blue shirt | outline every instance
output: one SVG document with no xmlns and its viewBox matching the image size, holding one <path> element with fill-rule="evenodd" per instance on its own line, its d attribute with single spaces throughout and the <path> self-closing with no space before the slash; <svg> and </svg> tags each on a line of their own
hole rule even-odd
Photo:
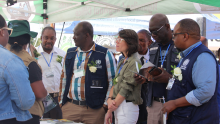
<svg viewBox="0 0 220 124">
<path fill-rule="evenodd" d="M 192 73 L 192 79 L 196 89 L 195 89 L 187 94 L 186 96 L 186 100 L 191 104 L 196 105 L 194 106 L 199 106 L 209 101 L 214 94 L 216 85 L 216 61 L 213 57 L 213 56 L 208 53 L 203 53 L 199 55 L 196 61 L 193 66 Z M 182 59 L 186 54 L 187 56 L 188 52 L 200 43 L 202 42 L 197 42 L 182 52 L 181 53 Z M 180 63 L 182 60 L 181 58 Z"/>
<path fill-rule="evenodd" d="M 16 118 L 17 121 L 25 121 L 31 119 L 32 117 L 28 110 L 32 107 L 35 101 L 35 96 L 30 85 L 29 76 L 29 74 L 26 67 L 21 59 L 17 56 L 6 49 L 1 45 L 0 46 L 0 97 L 0 112 L 1 110 L 0 117 L 0 121 L 3 120 L 9 119 Z"/>
</svg>

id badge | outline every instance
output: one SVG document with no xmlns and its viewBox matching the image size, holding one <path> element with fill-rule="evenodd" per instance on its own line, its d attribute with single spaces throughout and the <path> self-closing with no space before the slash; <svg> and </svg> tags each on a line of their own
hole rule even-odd
<svg viewBox="0 0 220 124">
<path fill-rule="evenodd" d="M 170 78 L 168 84 L 166 88 L 167 90 L 171 90 L 175 81 L 175 78 Z"/>
<path fill-rule="evenodd" d="M 46 78 L 54 77 L 54 75 L 53 71 L 49 68 L 46 72 Z"/>
<path fill-rule="evenodd" d="M 84 69 L 76 69 L 78 70 L 74 70 L 74 77 L 76 78 L 85 76 L 85 72 Z"/>
</svg>

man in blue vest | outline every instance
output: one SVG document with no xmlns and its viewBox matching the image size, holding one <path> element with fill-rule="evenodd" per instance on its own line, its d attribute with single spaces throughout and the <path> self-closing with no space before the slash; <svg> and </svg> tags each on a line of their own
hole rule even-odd
<svg viewBox="0 0 220 124">
<path fill-rule="evenodd" d="M 194 123 L 203 124 L 219 124 L 218 108 L 217 101 L 217 92 L 218 78 L 219 71 L 217 62 L 214 55 L 208 48 L 204 46 L 200 40 L 200 29 L 198 24 L 194 20 L 190 19 L 184 19 L 179 21 L 175 27 L 173 35 L 174 39 L 174 44 L 178 50 L 182 51 L 180 54 L 181 58 L 178 66 L 174 69 L 174 73 L 173 78 L 170 78 L 167 88 L 167 96 L 168 102 L 165 103 L 162 111 L 168 115 L 168 124 L 196 124 Z"/>
<path fill-rule="evenodd" d="M 115 60 L 111 52 L 108 51 L 108 49 L 98 45 L 93 41 L 93 29 L 92 25 L 88 22 L 80 22 L 74 29 L 74 35 L 73 37 L 76 47 L 68 49 L 65 59 L 65 63 L 61 77 L 60 91 L 60 95 L 59 99 L 62 107 L 63 118 L 66 119 L 71 120 L 75 122 L 80 122 L 88 124 L 104 124 L 105 111 L 107 108 L 107 100 L 110 90 L 112 86 L 112 80 L 115 75 L 116 65 Z"/>
</svg>

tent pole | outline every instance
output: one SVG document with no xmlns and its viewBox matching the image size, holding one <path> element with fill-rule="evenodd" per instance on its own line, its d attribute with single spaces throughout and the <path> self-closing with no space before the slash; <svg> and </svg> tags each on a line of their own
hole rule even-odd
<svg viewBox="0 0 220 124">
<path fill-rule="evenodd" d="M 44 17 L 43 21 L 44 23 L 44 27 L 46 27 L 46 19 Z M 46 9 L 42 10 L 44 11 L 44 14 L 46 14 Z"/>
<path fill-rule="evenodd" d="M 58 47 L 59 48 L 60 43 L 63 31 L 65 23 L 64 21 L 63 26 L 60 37 Z"/>
<path fill-rule="evenodd" d="M 41 15 L 43 15 L 43 19 L 44 27 L 46 27 L 47 21 L 46 19 L 48 19 L 47 12 L 47 0 L 43 0 L 43 9 L 44 13 Z"/>
</svg>

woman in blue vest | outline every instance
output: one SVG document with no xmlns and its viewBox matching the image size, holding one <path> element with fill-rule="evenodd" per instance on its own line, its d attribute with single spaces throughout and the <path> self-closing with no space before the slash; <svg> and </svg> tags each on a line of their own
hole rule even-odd
<svg viewBox="0 0 220 124">
<path fill-rule="evenodd" d="M 116 39 L 116 51 L 121 52 L 124 56 L 125 58 L 121 60 L 118 64 L 118 65 L 115 78 L 113 80 L 113 86 L 111 89 L 107 103 L 108 103 L 108 112 L 107 112 L 105 120 L 107 124 L 112 123 L 112 113 L 114 110 L 115 120 L 115 124 L 136 124 L 139 114 L 139 109 L 138 105 L 142 104 L 143 100 L 141 98 L 141 84 L 136 82 L 134 78 L 133 79 L 134 72 L 137 72 L 137 65 L 141 63 L 139 59 L 137 58 L 138 54 L 137 52 L 138 50 L 138 37 L 137 33 L 133 30 L 128 29 L 124 29 L 119 32 L 119 36 Z"/>
</svg>

